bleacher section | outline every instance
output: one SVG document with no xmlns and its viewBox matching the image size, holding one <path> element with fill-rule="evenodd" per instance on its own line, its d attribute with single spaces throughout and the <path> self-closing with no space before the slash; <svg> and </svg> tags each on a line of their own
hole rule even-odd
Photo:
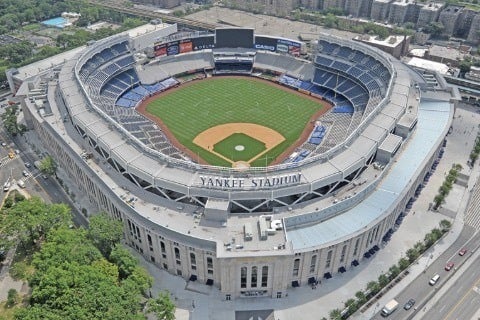
<svg viewBox="0 0 480 320">
<path fill-rule="evenodd" d="M 127 41 L 113 45 L 95 54 L 80 68 L 79 76 L 89 93 L 94 104 L 144 144 L 175 158 L 183 158 L 181 152 L 172 146 L 161 130 L 152 122 L 137 112 L 134 108 L 144 98 L 175 85 L 178 83 L 175 79 L 166 77 L 154 84 L 142 85 L 134 67 L 135 61 L 132 55 L 129 51 Z"/>
<path fill-rule="evenodd" d="M 326 133 L 326 129 L 325 127 L 320 125 L 321 126 L 315 126 L 315 127 L 311 134 L 309 140 L 308 138 L 308 142 L 314 145 L 319 145 L 322 141 Z"/>
<path fill-rule="evenodd" d="M 169 78 L 155 84 L 153 85 L 141 85 L 141 84 L 131 87 L 120 96 L 116 101 L 116 105 L 120 107 L 124 107 L 128 108 L 137 107 L 138 103 L 155 93 L 165 90 L 178 84 L 179 82 L 173 78 Z"/>
</svg>

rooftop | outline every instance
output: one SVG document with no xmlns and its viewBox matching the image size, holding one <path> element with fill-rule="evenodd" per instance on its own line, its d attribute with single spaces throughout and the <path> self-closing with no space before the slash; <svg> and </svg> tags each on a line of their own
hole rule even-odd
<svg viewBox="0 0 480 320">
<path fill-rule="evenodd" d="M 435 45 L 432 45 L 428 50 L 428 54 L 431 56 L 439 57 L 448 59 L 453 60 L 463 60 L 468 54 L 460 52 L 458 49 L 451 47 L 447 47 Z"/>
<path fill-rule="evenodd" d="M 447 74 L 450 68 L 445 64 L 428 60 L 415 57 L 413 57 L 407 63 L 409 66 L 418 68 L 426 70 L 439 72 L 439 73 L 444 75 Z"/>
<path fill-rule="evenodd" d="M 383 40 L 379 40 L 377 36 L 368 36 L 362 35 L 364 36 L 358 36 L 354 37 L 354 40 L 361 41 L 367 43 L 375 44 L 387 47 L 397 47 L 404 40 L 404 36 L 390 36 Z"/>
</svg>

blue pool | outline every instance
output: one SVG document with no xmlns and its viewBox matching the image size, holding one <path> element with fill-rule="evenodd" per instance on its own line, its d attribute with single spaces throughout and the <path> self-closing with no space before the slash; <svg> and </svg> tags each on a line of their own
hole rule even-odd
<svg viewBox="0 0 480 320">
<path fill-rule="evenodd" d="M 42 20 L 41 24 L 51 27 L 63 28 L 68 24 L 68 20 L 62 17 L 58 17 L 43 21 Z"/>
</svg>

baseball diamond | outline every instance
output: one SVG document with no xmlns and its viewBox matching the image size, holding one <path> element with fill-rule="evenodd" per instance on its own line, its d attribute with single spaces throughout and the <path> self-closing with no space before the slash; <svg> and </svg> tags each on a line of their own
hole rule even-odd
<svg viewBox="0 0 480 320">
<path fill-rule="evenodd" d="M 60 172 L 76 183 L 68 188 L 96 208 L 88 213 L 104 211 L 124 224 L 125 243 L 157 267 L 183 279 L 182 287 L 214 293 L 204 286 L 214 286 L 222 300 L 264 297 L 281 298 L 295 294 L 294 288 L 329 279 L 367 262 L 387 242 L 398 227 L 438 162 L 455 111 L 456 95 L 439 74 L 433 91 L 422 75 L 385 53 L 361 43 L 321 34 L 307 55 L 304 42 L 256 33 L 250 28 L 224 28 L 209 32 L 178 32 L 178 26 L 161 23 L 97 41 L 89 45 L 34 64 L 7 71 L 8 84 L 22 104 L 26 124 L 42 142 L 38 149 L 54 157 Z M 137 53 L 145 51 L 152 54 L 139 61 Z M 39 112 L 39 105 L 45 106 L 45 112 Z"/>
<path fill-rule="evenodd" d="M 202 132 L 194 138 L 193 142 L 197 145 L 232 163 L 232 164 L 240 160 L 249 164 L 265 155 L 267 152 L 282 143 L 285 139 L 281 134 L 274 130 L 257 124 L 247 123 L 227 123 L 210 128 Z M 241 146 L 240 152 L 236 151 L 236 146 Z M 268 161 L 267 154 L 263 163 Z"/>
<path fill-rule="evenodd" d="M 213 143 L 203 143 L 208 131 L 218 136 L 218 130 L 207 131 L 217 126 L 229 123 L 250 123 L 269 128 L 281 135 L 283 139 L 274 145 L 268 145 L 265 153 L 248 161 L 251 166 L 261 167 L 274 162 L 280 162 L 291 154 L 287 149 L 297 146 L 305 141 L 312 126 L 313 120 L 322 114 L 328 111 L 331 106 L 325 101 L 298 92 L 268 81 L 252 77 L 228 76 L 188 82 L 176 88 L 157 94 L 158 99 L 150 99 L 136 110 L 153 119 L 167 132 L 171 133 L 179 144 L 190 151 L 192 159 L 201 159 L 210 164 L 220 166 L 230 166 L 236 161 L 227 156 L 207 147 Z M 268 134 L 259 132 L 255 138 L 261 141 L 260 136 L 268 140 Z M 278 135 L 274 134 L 271 139 L 275 139 Z M 258 160 L 263 157 L 268 160 Z M 198 140 L 201 135 L 202 143 Z"/>
</svg>

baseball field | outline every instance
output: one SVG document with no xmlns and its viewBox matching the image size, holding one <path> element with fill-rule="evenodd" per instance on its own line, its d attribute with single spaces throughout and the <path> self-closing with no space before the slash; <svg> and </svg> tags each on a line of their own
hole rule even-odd
<svg viewBox="0 0 480 320">
<path fill-rule="evenodd" d="M 272 83 L 251 77 L 214 77 L 209 79 L 194 81 L 160 94 L 158 98 L 149 100 L 144 108 L 147 115 L 158 120 L 166 134 L 174 136 L 173 142 L 181 144 L 190 156 L 199 158 L 194 160 L 213 165 L 231 167 L 238 163 L 255 167 L 261 167 L 279 161 L 281 157 L 285 157 L 285 151 L 300 143 L 305 137 L 305 129 L 308 125 L 313 126 L 312 119 L 329 107 L 326 103 Z"/>
</svg>

